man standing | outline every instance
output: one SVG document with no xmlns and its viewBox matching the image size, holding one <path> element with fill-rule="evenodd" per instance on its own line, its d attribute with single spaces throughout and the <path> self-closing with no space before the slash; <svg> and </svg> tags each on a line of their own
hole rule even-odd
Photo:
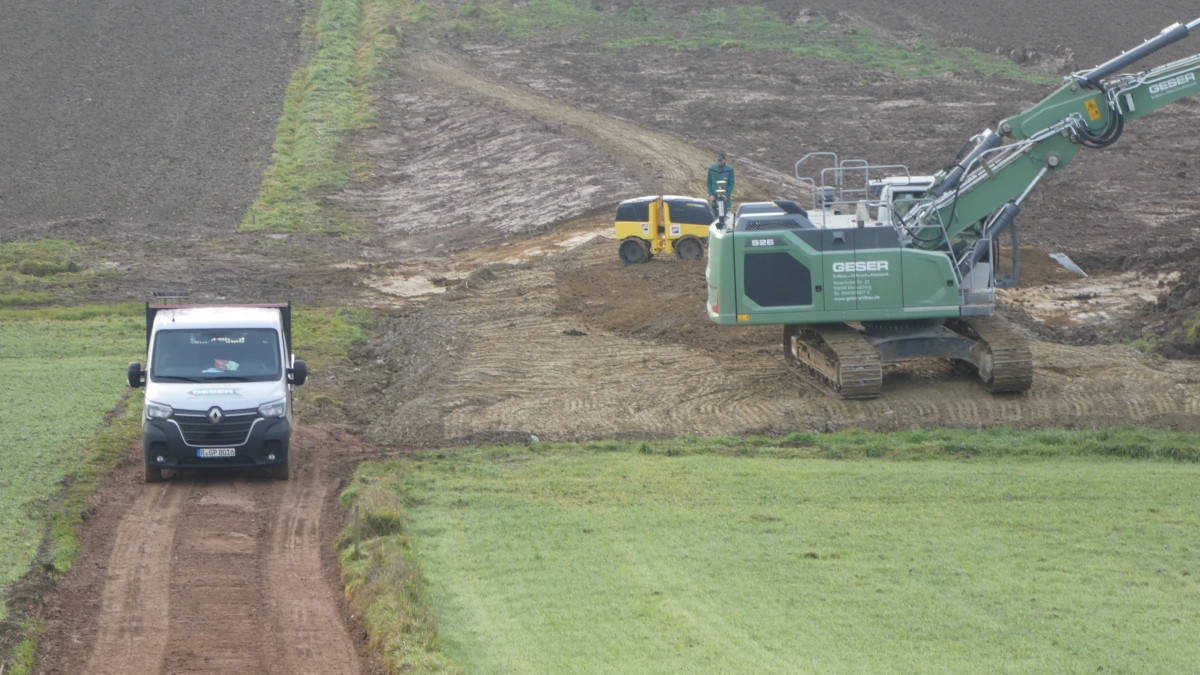
<svg viewBox="0 0 1200 675">
<path fill-rule="evenodd" d="M 712 206 L 714 214 L 719 218 L 730 213 L 735 180 L 733 167 L 726 164 L 726 153 L 720 152 L 716 157 L 717 162 L 709 167 L 707 179 L 707 188 L 709 196 L 709 201 Z M 724 210 L 718 208 L 723 201 Z"/>
</svg>

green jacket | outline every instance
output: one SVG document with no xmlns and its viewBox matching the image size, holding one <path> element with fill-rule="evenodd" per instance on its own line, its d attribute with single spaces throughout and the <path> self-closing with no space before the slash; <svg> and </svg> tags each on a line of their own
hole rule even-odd
<svg viewBox="0 0 1200 675">
<path fill-rule="evenodd" d="M 734 189 L 735 177 L 734 170 L 731 165 L 727 164 L 723 167 L 714 163 L 708 168 L 707 184 L 707 188 L 709 196 L 716 196 L 719 185 L 723 180 L 724 184 L 724 193 L 727 200 L 731 200 Z"/>
</svg>

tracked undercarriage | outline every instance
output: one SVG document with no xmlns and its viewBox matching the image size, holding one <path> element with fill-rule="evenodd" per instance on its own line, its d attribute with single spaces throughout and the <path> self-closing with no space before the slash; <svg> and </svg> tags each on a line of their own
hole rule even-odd
<svg viewBox="0 0 1200 675">
<path fill-rule="evenodd" d="M 1032 354 L 1027 340 L 996 316 L 933 322 L 906 322 L 866 324 L 859 328 L 847 324 L 785 325 L 783 340 L 785 358 L 789 364 L 803 367 L 844 399 L 868 399 L 880 396 L 882 389 L 882 364 L 924 357 L 947 358 L 971 364 L 990 392 L 996 393 L 1027 391 L 1032 383 Z"/>
</svg>

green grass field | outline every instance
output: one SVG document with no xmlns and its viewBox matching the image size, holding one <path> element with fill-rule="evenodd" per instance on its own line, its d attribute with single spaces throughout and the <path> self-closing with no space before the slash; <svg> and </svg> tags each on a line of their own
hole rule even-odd
<svg viewBox="0 0 1200 675">
<path fill-rule="evenodd" d="M 0 456 L 4 456 L 4 471 L 0 472 L 0 583 L 5 589 L 28 569 L 46 533 L 47 521 L 65 482 L 79 470 L 88 442 L 102 425 L 106 413 L 114 409 L 127 393 L 124 372 L 130 360 L 143 360 L 139 351 L 144 349 L 141 314 L 115 309 L 113 315 L 74 309 L 59 314 L 7 312 L 0 318 L 0 372 L 5 373 L 3 404 L 0 408 Z M 61 569 L 70 562 L 54 556 L 52 561 Z"/>
<path fill-rule="evenodd" d="M 1020 457 L 905 459 L 834 460 L 766 448 L 735 454 L 711 449 L 669 454 L 631 443 L 600 452 L 576 447 L 445 451 L 363 468 L 346 501 L 364 504 L 366 550 L 377 559 L 387 550 L 379 541 L 404 542 L 396 556 L 419 570 L 410 575 L 409 605 L 426 628 L 424 656 L 394 657 L 393 664 L 454 664 L 471 673 L 542 672 L 1185 672 L 1200 660 L 1194 633 L 1200 622 L 1200 498 L 1194 489 L 1200 470 L 1195 462 L 1073 455 L 1072 442 L 1058 452 L 1027 435 L 1009 433 Z"/>
</svg>

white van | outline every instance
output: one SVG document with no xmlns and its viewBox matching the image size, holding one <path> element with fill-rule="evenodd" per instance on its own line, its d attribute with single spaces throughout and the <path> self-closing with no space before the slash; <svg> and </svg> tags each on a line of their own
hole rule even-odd
<svg viewBox="0 0 1200 675">
<path fill-rule="evenodd" d="M 307 364 L 291 355 L 291 304 L 212 306 L 146 306 L 147 366 L 134 362 L 128 368 L 128 384 L 133 387 L 145 387 L 143 438 L 146 483 L 162 480 L 164 470 L 268 467 L 276 479 L 289 479 L 289 445 L 293 422 L 293 386 L 303 384 L 307 377 Z"/>
</svg>

